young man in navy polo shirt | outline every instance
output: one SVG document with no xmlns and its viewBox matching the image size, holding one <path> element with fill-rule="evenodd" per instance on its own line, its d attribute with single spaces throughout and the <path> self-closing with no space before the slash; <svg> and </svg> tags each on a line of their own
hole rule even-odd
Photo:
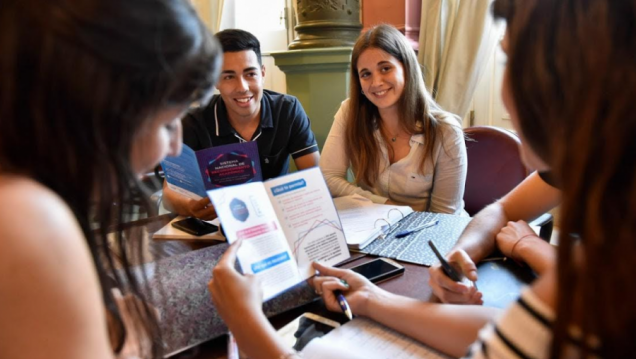
<svg viewBox="0 0 636 359">
<path fill-rule="evenodd" d="M 250 33 L 236 28 L 219 32 L 215 35 L 220 42 L 224 52 L 224 59 L 221 76 L 218 85 L 219 95 L 215 95 L 206 106 L 197 109 L 186 116 L 182 121 L 184 143 L 196 151 L 214 146 L 251 141 L 257 141 L 261 167 L 264 180 L 286 174 L 289 169 L 289 156 L 293 157 L 296 167 L 300 170 L 316 166 L 319 162 L 318 147 L 307 116 L 298 100 L 294 97 L 263 89 L 263 81 L 266 68 L 262 65 L 259 40 Z M 208 220 L 217 217 L 208 197 L 197 201 L 182 196 L 171 190 L 164 184 L 164 202 L 167 208 L 182 215 L 191 216 Z"/>
</svg>

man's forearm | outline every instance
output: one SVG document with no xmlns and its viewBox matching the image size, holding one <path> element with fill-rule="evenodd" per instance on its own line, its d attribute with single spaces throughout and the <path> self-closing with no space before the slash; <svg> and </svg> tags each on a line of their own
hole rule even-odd
<svg viewBox="0 0 636 359">
<path fill-rule="evenodd" d="M 516 187 L 501 199 L 483 209 L 473 219 L 460 238 L 456 248 L 464 249 L 474 261 L 480 261 L 495 249 L 495 237 L 508 221 L 516 221 L 520 220 L 529 221 L 539 216 L 559 204 L 561 199 L 560 191 L 543 181 L 535 171 Z"/>
<path fill-rule="evenodd" d="M 187 204 L 190 199 L 182 196 L 177 193 L 164 184 L 163 189 L 162 201 L 166 209 L 172 212 L 176 213 L 180 215 L 189 216 L 189 212 L 187 208 Z"/>
<path fill-rule="evenodd" d="M 480 261 L 491 253 L 495 248 L 495 237 L 499 231 L 508 223 L 508 219 L 502 205 L 498 201 L 482 209 L 470 222 L 463 232 L 455 246 L 456 249 L 462 249 L 476 262 Z"/>
</svg>

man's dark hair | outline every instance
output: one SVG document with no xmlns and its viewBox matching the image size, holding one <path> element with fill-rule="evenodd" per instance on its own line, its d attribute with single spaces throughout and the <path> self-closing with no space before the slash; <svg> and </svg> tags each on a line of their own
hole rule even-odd
<svg viewBox="0 0 636 359">
<path fill-rule="evenodd" d="M 223 52 L 227 52 L 254 51 L 258 59 L 259 65 L 262 65 L 260 46 L 259 40 L 251 33 L 240 29 L 227 29 L 214 34 L 221 44 Z"/>
</svg>

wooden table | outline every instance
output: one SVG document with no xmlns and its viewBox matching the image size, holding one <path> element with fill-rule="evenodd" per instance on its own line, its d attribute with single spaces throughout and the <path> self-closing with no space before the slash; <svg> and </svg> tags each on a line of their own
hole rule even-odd
<svg viewBox="0 0 636 359">
<path fill-rule="evenodd" d="M 532 280 L 534 276 L 525 268 L 521 268 L 512 261 L 496 261 L 479 264 L 479 288 L 484 294 L 485 305 L 503 307 L 516 298 L 522 285 Z M 379 284 L 381 288 L 391 292 L 426 301 L 439 301 L 433 295 L 428 282 L 430 277 L 428 267 L 407 263 L 401 263 L 406 269 L 403 275 L 391 279 Z M 226 357 L 226 336 L 222 336 L 176 355 L 171 358 L 184 359 L 218 359 Z M 342 313 L 334 313 L 327 311 L 320 299 L 303 306 L 284 312 L 269 319 L 275 328 L 280 328 L 305 312 L 312 312 L 333 319 L 342 321 L 343 317 Z M 158 259 L 215 244 L 216 243 L 191 243 L 179 241 L 154 241 L 150 240 L 147 245 L 149 254 Z M 141 233 L 156 231 L 173 219 L 175 215 L 164 215 L 153 218 L 141 220 L 127 225 L 127 236 L 135 236 Z M 366 256 L 355 252 L 351 255 L 357 258 L 347 263 L 342 267 L 348 268 L 375 259 L 373 256 Z M 139 232 L 139 228 L 144 228 L 144 232 Z M 141 237 L 150 237 L 145 234 Z"/>
<path fill-rule="evenodd" d="M 437 299 L 432 296 L 432 292 L 428 284 L 428 268 L 422 266 L 405 263 L 403 263 L 406 269 L 404 275 L 391 279 L 379 284 L 379 286 L 389 291 L 416 298 L 427 301 Z M 226 354 L 227 336 L 221 336 L 197 347 L 171 357 L 178 359 L 217 359 L 226 358 Z M 343 317 L 342 313 L 337 313 L 329 312 L 324 306 L 323 302 L 319 300 L 270 318 L 270 321 L 275 328 L 279 329 L 294 319 L 306 312 L 312 312 L 331 319 L 342 321 Z M 366 262 L 375 258 L 370 256 L 365 256 L 348 263 L 342 267 L 348 268 Z M 354 256 L 360 254 L 352 253 Z"/>
</svg>

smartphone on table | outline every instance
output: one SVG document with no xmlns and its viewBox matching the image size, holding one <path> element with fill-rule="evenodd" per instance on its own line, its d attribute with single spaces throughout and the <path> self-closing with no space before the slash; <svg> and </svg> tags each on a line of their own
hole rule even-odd
<svg viewBox="0 0 636 359">
<path fill-rule="evenodd" d="M 200 236 L 214 232 L 218 231 L 219 227 L 202 220 L 193 217 L 189 217 L 182 220 L 176 221 L 172 223 L 172 226 L 184 232 L 191 234 L 195 236 Z"/>
<path fill-rule="evenodd" d="M 375 283 L 381 282 L 400 275 L 404 273 L 405 269 L 402 265 L 388 258 L 378 258 L 349 269 L 364 276 L 372 282 Z"/>
</svg>

